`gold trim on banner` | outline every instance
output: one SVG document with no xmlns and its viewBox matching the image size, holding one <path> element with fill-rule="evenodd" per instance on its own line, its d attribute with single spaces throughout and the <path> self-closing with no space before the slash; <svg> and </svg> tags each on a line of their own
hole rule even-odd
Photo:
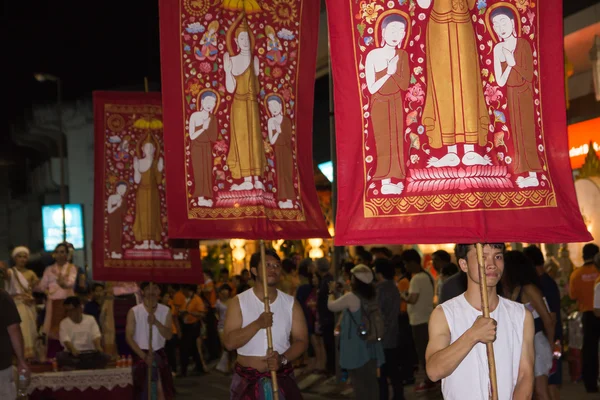
<svg viewBox="0 0 600 400">
<path fill-rule="evenodd" d="M 555 194 L 549 190 L 526 190 L 518 192 L 479 192 L 452 194 L 413 196 L 397 198 L 373 199 L 365 202 L 364 213 L 366 218 L 376 217 L 426 215 L 444 213 L 476 211 L 482 206 L 488 208 L 495 205 L 502 208 L 486 210 L 490 211 L 518 210 L 543 207 L 557 207 Z M 536 206 L 524 206 L 528 201 Z M 461 209 L 460 206 L 467 206 L 467 209 Z M 443 210 L 449 205 L 450 210 Z M 425 211 L 432 208 L 432 211 Z"/>
<path fill-rule="evenodd" d="M 147 259 L 141 260 L 127 260 L 123 259 L 117 260 L 104 258 L 104 268 L 148 268 L 152 267 L 173 269 L 190 269 L 192 266 L 189 260 L 182 261 L 172 260 L 151 260 Z"/>
<path fill-rule="evenodd" d="M 259 218 L 268 218 L 272 220 L 283 221 L 291 221 L 300 222 L 305 221 L 305 216 L 300 210 L 292 209 L 275 209 L 265 208 L 262 206 L 242 206 L 244 207 L 218 208 L 191 208 L 188 212 L 188 218 L 217 219 L 232 217 L 237 219 L 246 217 Z M 262 213 L 259 215 L 255 215 L 258 213 Z"/>
</svg>

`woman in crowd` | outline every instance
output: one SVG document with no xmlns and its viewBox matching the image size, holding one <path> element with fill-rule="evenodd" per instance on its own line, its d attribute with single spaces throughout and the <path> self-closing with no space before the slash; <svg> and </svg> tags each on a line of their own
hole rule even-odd
<svg viewBox="0 0 600 400">
<path fill-rule="evenodd" d="M 35 301 L 32 294 L 32 289 L 38 284 L 39 279 L 33 271 L 26 268 L 30 253 L 29 248 L 20 245 L 13 250 L 12 255 L 15 266 L 7 271 L 5 285 L 6 290 L 13 298 L 17 307 L 21 321 L 20 325 L 24 341 L 24 354 L 25 358 L 30 360 L 35 358 L 35 348 L 37 337 L 37 314 L 35 306 Z"/>
<path fill-rule="evenodd" d="M 43 332 L 47 337 L 47 358 L 54 358 L 57 352 L 61 351 L 61 346 L 59 340 L 59 326 L 61 321 L 67 316 L 63 304 L 64 300 L 68 297 L 74 296 L 74 286 L 77 274 L 77 268 L 68 262 L 69 249 L 67 243 L 62 243 L 56 246 L 53 255 L 55 263 L 45 269 L 42 279 L 37 288 L 38 290 L 46 293 L 47 297 L 46 310 L 43 328 Z"/>
<path fill-rule="evenodd" d="M 368 342 L 359 336 L 359 328 L 361 324 L 363 311 L 370 309 L 370 302 L 376 302 L 376 292 L 373 283 L 374 276 L 370 268 L 364 265 L 359 265 L 352 269 L 351 286 L 351 291 L 340 298 L 336 300 L 335 294 L 336 281 L 330 282 L 328 305 L 329 310 L 333 312 L 343 312 L 340 337 L 340 368 L 348 370 L 351 379 L 356 399 L 361 400 L 375 399 L 379 397 L 377 370 L 384 362 L 384 356 L 381 342 Z"/>
<path fill-rule="evenodd" d="M 550 400 L 548 381 L 549 372 L 553 363 L 553 353 L 550 343 L 554 342 L 555 323 L 540 289 L 539 278 L 532 263 L 521 251 L 508 251 L 504 257 L 504 273 L 502 279 L 502 289 L 506 298 L 524 304 L 532 313 L 534 318 L 535 332 L 534 344 L 535 348 L 535 362 L 534 366 L 535 380 L 535 395 L 538 400 Z"/>
</svg>

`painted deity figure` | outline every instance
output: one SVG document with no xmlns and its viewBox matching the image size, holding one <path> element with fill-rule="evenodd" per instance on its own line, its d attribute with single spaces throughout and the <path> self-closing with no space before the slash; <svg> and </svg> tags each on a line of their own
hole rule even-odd
<svg viewBox="0 0 600 400">
<path fill-rule="evenodd" d="M 290 118 L 285 115 L 285 109 L 281 98 L 277 95 L 271 95 L 267 97 L 267 105 L 270 115 L 268 122 L 268 136 L 270 144 L 274 147 L 277 182 L 277 194 L 279 207 L 283 209 L 290 209 L 294 207 L 293 201 L 296 197 L 293 180 L 294 164 L 292 146 L 292 122 Z"/>
<path fill-rule="evenodd" d="M 491 165 L 491 159 L 487 156 L 482 156 L 475 151 L 475 146 L 486 146 L 487 140 L 489 118 L 481 83 L 477 44 L 469 10 L 474 8 L 477 0 L 417 0 L 418 5 L 425 9 L 432 7 L 426 35 L 427 83 L 426 99 L 422 119 L 431 148 L 438 149 L 446 145 L 448 153 L 441 158 L 431 157 L 428 161 L 428 167 L 454 167 L 461 163 L 465 165 Z M 463 144 L 464 154 L 461 160 L 458 155 L 458 144 Z"/>
<path fill-rule="evenodd" d="M 520 188 L 535 187 L 540 185 L 537 173 L 543 171 L 538 154 L 536 140 L 536 130 L 533 87 L 533 55 L 531 47 L 528 41 L 518 37 L 515 28 L 515 19 L 519 17 L 509 7 L 498 7 L 491 12 L 490 18 L 494 31 L 497 35 L 499 41 L 494 48 L 494 70 L 498 85 L 502 87 L 507 87 L 507 100 L 514 152 L 514 175 L 527 174 L 517 178 L 516 183 Z"/>
<path fill-rule="evenodd" d="M 134 180 L 138 187 L 136 195 L 136 204 L 135 219 L 133 228 L 134 236 L 137 242 L 143 243 L 134 247 L 140 249 L 162 249 L 160 243 L 162 239 L 162 229 L 159 185 L 162 181 L 162 173 L 164 166 L 163 158 L 158 156 L 158 151 L 149 134 L 142 147 L 143 153 L 143 158 L 134 157 Z"/>
<path fill-rule="evenodd" d="M 125 216 L 127 212 L 127 202 L 125 197 L 128 187 L 127 182 L 119 181 L 115 187 L 115 193 L 109 196 L 107 201 L 108 223 L 108 233 L 109 239 L 108 250 L 112 259 L 121 259 L 123 249 L 122 244 L 123 222 Z"/>
<path fill-rule="evenodd" d="M 376 170 L 373 176 L 373 180 L 381 182 L 381 195 L 401 194 L 404 187 L 400 181 L 406 177 L 403 136 L 404 130 L 404 116 L 402 91 L 408 88 L 410 78 L 409 59 L 407 52 L 401 48 L 405 38 L 408 22 L 404 17 L 398 14 L 391 14 L 382 19 L 381 46 L 370 51 L 366 59 L 366 76 L 367 88 L 373 96 L 371 102 L 371 116 L 375 141 L 376 153 Z"/>
<path fill-rule="evenodd" d="M 275 31 L 272 26 L 266 25 L 265 31 L 267 38 L 267 49 L 266 56 L 267 62 L 270 66 L 277 64 L 281 65 L 285 65 L 287 61 L 287 54 L 283 54 L 283 48 L 280 41 L 276 35 Z"/>
<path fill-rule="evenodd" d="M 209 90 L 200 94 L 198 103 L 199 107 L 199 111 L 193 113 L 190 118 L 189 123 L 189 134 L 191 142 L 191 146 L 190 150 L 191 154 L 192 167 L 194 178 L 194 190 L 193 197 L 197 199 L 198 206 L 203 207 L 212 207 L 213 203 L 212 174 L 213 163 L 212 154 L 212 147 L 218 136 L 217 120 L 214 115 L 217 104 L 217 94 Z"/>
<path fill-rule="evenodd" d="M 117 150 L 114 154 L 114 159 L 117 161 L 121 161 L 125 162 L 125 161 L 129 160 L 130 155 L 129 154 L 129 140 L 130 140 L 129 136 L 125 136 L 122 141 L 119 145 Z"/>
<path fill-rule="evenodd" d="M 226 91 L 233 95 L 230 114 L 230 143 L 227 158 L 227 165 L 234 179 L 244 179 L 244 183 L 231 185 L 231 190 L 235 191 L 256 189 L 266 190 L 262 181 L 266 164 L 263 139 L 261 131 L 258 98 L 259 84 L 257 78 L 259 74 L 259 58 L 252 55 L 254 44 L 254 38 L 247 24 L 244 19 L 235 30 L 235 43 L 239 51 L 235 56 L 225 52 L 223 60 L 224 69 L 226 76 Z M 232 48 L 231 43 L 228 43 L 228 47 Z"/>
<path fill-rule="evenodd" d="M 214 61 L 217 57 L 218 53 L 217 42 L 217 32 L 219 27 L 219 23 L 217 20 L 213 20 L 208 26 L 206 31 L 203 35 L 199 43 L 201 47 L 199 49 L 195 47 L 194 52 L 195 58 L 201 61 L 207 60 Z"/>
</svg>

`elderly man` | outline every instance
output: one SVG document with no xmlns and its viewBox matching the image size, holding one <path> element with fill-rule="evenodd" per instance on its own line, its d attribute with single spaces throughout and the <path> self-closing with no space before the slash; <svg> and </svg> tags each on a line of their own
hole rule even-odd
<svg viewBox="0 0 600 400">
<path fill-rule="evenodd" d="M 101 341 L 101 334 L 97 323 L 93 316 L 88 315 L 84 315 L 79 298 L 73 296 L 67 298 L 64 302 L 64 307 L 67 314 L 67 318 L 63 319 L 60 324 L 59 331 L 60 342 L 66 350 L 57 354 L 57 360 L 59 367 L 66 370 L 73 369 L 103 369 L 111 358 L 103 352 Z"/>
</svg>

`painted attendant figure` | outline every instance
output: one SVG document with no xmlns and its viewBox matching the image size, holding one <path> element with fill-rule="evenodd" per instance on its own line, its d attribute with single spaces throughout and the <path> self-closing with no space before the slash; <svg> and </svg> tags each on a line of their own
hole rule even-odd
<svg viewBox="0 0 600 400">
<path fill-rule="evenodd" d="M 234 179 L 244 179 L 244 183 L 231 185 L 231 190 L 240 190 L 265 189 L 262 180 L 266 164 L 266 160 L 260 122 L 258 98 L 259 86 L 258 80 L 259 70 L 259 58 L 252 55 L 254 47 L 254 37 L 245 20 L 241 20 L 235 31 L 235 43 L 239 52 L 234 55 L 231 40 L 231 29 L 227 35 L 227 44 L 229 51 L 223 58 L 223 64 L 226 77 L 226 91 L 233 95 L 230 118 L 230 138 L 229 151 L 227 157 L 227 165 Z"/>
<path fill-rule="evenodd" d="M 201 93 L 199 97 L 199 110 L 191 115 L 189 123 L 189 134 L 191 142 L 191 156 L 194 179 L 194 190 L 193 197 L 197 198 L 198 206 L 205 207 L 212 207 L 213 203 L 212 174 L 213 163 L 212 162 L 212 145 L 217 140 L 218 134 L 217 120 L 214 116 L 214 112 L 218 106 L 218 96 L 214 91 L 208 90 Z"/>
<path fill-rule="evenodd" d="M 127 182 L 121 181 L 115 185 L 115 193 L 109 196 L 107 203 L 108 221 L 108 229 L 109 241 L 108 250 L 112 259 L 121 259 L 123 249 L 122 245 L 123 223 L 124 218 L 127 211 L 127 201 L 125 197 L 127 190 Z"/>
<path fill-rule="evenodd" d="M 446 146 L 449 152 L 441 158 L 431 157 L 428 161 L 428 167 L 454 167 L 460 164 L 467 165 L 492 165 L 489 156 L 482 156 L 475 152 L 475 145 L 485 146 L 487 142 L 488 127 L 490 122 L 481 84 L 477 44 L 470 12 L 475 6 L 477 0 L 416 0 L 420 7 L 426 9 L 432 6 L 432 10 L 429 18 L 426 37 L 427 83 L 426 99 L 422 117 L 431 148 L 436 149 Z M 465 152 L 461 160 L 458 155 L 457 144 L 463 144 Z"/>
<path fill-rule="evenodd" d="M 403 98 L 402 91 L 408 88 L 410 78 L 409 59 L 407 52 L 401 48 L 405 39 L 408 22 L 401 14 L 391 14 L 383 18 L 381 26 L 381 47 L 370 51 L 366 59 L 366 79 L 369 92 L 373 94 L 371 112 L 377 157 L 376 162 L 377 167 L 372 179 L 381 182 L 381 194 L 401 194 L 404 187 L 400 181 L 406 177 L 404 161 L 404 144 L 403 140 L 404 128 Z"/>
<path fill-rule="evenodd" d="M 285 110 L 283 102 L 280 96 L 276 95 L 271 95 L 267 97 L 267 106 L 271 117 L 268 119 L 268 135 L 270 144 L 274 147 L 277 179 L 277 196 L 279 200 L 278 206 L 283 209 L 291 209 L 294 205 L 293 201 L 296 197 L 293 181 L 294 163 L 292 148 L 292 123 L 289 117 L 285 115 Z"/>
<path fill-rule="evenodd" d="M 536 141 L 536 129 L 532 82 L 533 78 L 533 55 L 531 47 L 527 40 L 517 37 L 515 25 L 516 12 L 507 7 L 497 7 L 491 11 L 490 18 L 494 31 L 498 36 L 499 41 L 494 48 L 494 70 L 498 85 L 502 87 L 507 86 L 507 95 L 509 116 L 514 152 L 514 175 L 527 174 L 516 179 L 517 186 L 522 188 L 539 186 L 539 180 L 536 173 L 544 171 L 539 159 Z"/>
</svg>

